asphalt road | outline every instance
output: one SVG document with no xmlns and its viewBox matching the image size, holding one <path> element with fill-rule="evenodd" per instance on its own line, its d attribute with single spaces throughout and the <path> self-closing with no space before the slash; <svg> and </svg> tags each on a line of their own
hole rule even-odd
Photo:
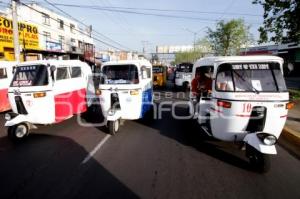
<svg viewBox="0 0 300 199">
<path fill-rule="evenodd" d="M 78 124 L 76 116 L 60 124 L 41 127 L 33 132 L 23 143 L 13 144 L 6 136 L 3 115 L 0 115 L 0 198 L 44 198 L 136 198 L 239 198 L 300 198 L 300 162 L 281 147 L 277 145 L 278 155 L 272 157 L 272 167 L 270 172 L 266 174 L 260 174 L 252 170 L 244 156 L 233 144 L 226 143 L 208 138 L 201 132 L 195 122 L 186 120 L 176 120 L 172 118 L 170 112 L 166 111 L 161 120 L 147 121 L 126 121 L 117 135 L 109 137 L 104 128 L 88 127 L 83 127 Z M 181 98 L 173 94 L 168 96 L 163 92 L 158 101 L 162 102 L 170 99 L 177 100 Z M 175 111 L 182 115 L 186 113 L 186 109 L 179 107 Z"/>
</svg>

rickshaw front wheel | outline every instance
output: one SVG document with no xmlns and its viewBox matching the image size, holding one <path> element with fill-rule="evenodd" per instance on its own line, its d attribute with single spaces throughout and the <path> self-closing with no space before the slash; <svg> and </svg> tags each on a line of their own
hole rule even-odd
<svg viewBox="0 0 300 199">
<path fill-rule="evenodd" d="M 108 128 L 109 132 L 111 135 L 115 135 L 118 131 L 120 126 L 120 120 L 116 120 L 114 121 L 108 121 Z"/>
<path fill-rule="evenodd" d="M 249 159 L 250 164 L 254 167 L 254 169 L 261 173 L 265 173 L 269 171 L 271 166 L 270 157 L 269 155 L 265 154 L 262 153 L 257 150 L 253 147 L 247 144 L 246 147 L 246 154 Z"/>
<path fill-rule="evenodd" d="M 28 125 L 25 124 L 25 123 L 21 123 L 10 127 L 8 127 L 8 137 L 14 141 L 18 141 L 23 139 L 29 134 L 29 130 Z"/>
</svg>

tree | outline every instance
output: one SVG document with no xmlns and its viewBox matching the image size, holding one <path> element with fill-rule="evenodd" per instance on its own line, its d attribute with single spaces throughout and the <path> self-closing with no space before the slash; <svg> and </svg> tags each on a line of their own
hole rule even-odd
<svg viewBox="0 0 300 199">
<path fill-rule="evenodd" d="M 215 32 L 209 28 L 207 34 L 208 40 L 209 40 L 211 44 L 213 49 L 217 55 L 227 56 L 228 55 L 238 55 L 240 52 L 241 47 L 245 47 L 251 42 L 252 38 L 251 34 L 249 33 L 249 29 L 250 27 L 245 25 L 244 21 L 241 19 L 234 19 L 227 22 L 223 21 L 223 20 L 217 23 Z"/>
<path fill-rule="evenodd" d="M 196 51 L 182 52 L 176 53 L 175 56 L 175 63 L 178 64 L 184 62 L 188 62 L 192 63 L 196 61 L 198 59 L 202 57 L 203 57 L 203 53 L 197 50 Z"/>
<path fill-rule="evenodd" d="M 182 52 L 176 53 L 174 63 L 177 64 L 184 62 L 188 62 L 192 63 L 196 61 L 198 59 L 205 56 L 205 55 L 213 53 L 212 52 L 211 45 L 207 38 L 205 38 L 207 37 L 200 39 L 196 42 L 195 47 L 196 48 L 192 50 L 187 52 Z"/>
<path fill-rule="evenodd" d="M 258 29 L 260 33 L 260 38 L 259 42 L 261 43 L 269 41 L 272 41 L 276 43 L 286 43 L 293 42 L 300 43 L 300 4 L 299 0 L 253 0 L 253 3 L 262 5 L 264 9 L 264 26 L 262 26 Z M 270 39 L 268 33 L 271 33 Z"/>
</svg>

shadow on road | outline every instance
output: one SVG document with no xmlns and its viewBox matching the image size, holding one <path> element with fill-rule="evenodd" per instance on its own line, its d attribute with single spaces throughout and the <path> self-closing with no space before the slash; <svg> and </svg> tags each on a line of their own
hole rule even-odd
<svg viewBox="0 0 300 199">
<path fill-rule="evenodd" d="M 0 198 L 54 198 L 138 198 L 138 196 L 134 193 L 95 160 L 91 159 L 85 164 L 80 164 L 88 154 L 86 150 L 71 139 L 63 137 L 37 134 L 31 134 L 24 142 L 17 144 L 13 144 L 6 138 L 0 138 L 0 143 L 1 147 L 0 156 L 1 167 L 0 172 L 0 185 L 1 189 L 0 194 Z"/>
<path fill-rule="evenodd" d="M 248 162 L 240 153 L 237 146 L 233 144 L 220 141 L 206 135 L 203 131 L 199 126 L 196 120 L 177 120 L 173 118 L 170 112 L 164 112 L 161 119 L 153 121 L 145 120 L 138 120 L 139 123 L 149 127 L 154 128 L 160 131 L 160 134 L 171 139 L 175 140 L 180 143 L 184 145 L 192 147 L 200 152 L 215 158 L 224 162 L 231 165 L 248 170 L 252 170 Z M 176 107 L 175 111 L 177 115 L 188 115 L 188 111 L 187 108 Z"/>
</svg>

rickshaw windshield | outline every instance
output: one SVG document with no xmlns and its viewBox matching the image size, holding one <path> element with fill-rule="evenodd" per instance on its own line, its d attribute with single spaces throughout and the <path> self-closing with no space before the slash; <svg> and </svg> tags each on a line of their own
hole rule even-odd
<svg viewBox="0 0 300 199">
<path fill-rule="evenodd" d="M 185 63 L 183 64 L 179 64 L 177 67 L 176 71 L 178 72 L 191 73 L 192 72 L 193 64 L 189 63 Z"/>
<path fill-rule="evenodd" d="M 107 65 L 109 66 L 104 66 L 102 70 L 104 76 L 104 80 L 103 84 L 138 84 L 139 82 L 138 70 L 136 66 L 134 65 Z"/>
<path fill-rule="evenodd" d="M 7 72 L 5 68 L 0 68 L 0 79 L 6 79 L 7 77 Z"/>
<path fill-rule="evenodd" d="M 281 72 L 279 63 L 256 63 L 252 64 L 246 63 L 248 64 L 224 64 L 220 65 L 218 70 L 216 82 L 216 90 L 220 91 L 251 92 L 280 92 L 287 91 L 286 85 L 283 76 Z"/>
<path fill-rule="evenodd" d="M 33 65 L 31 66 L 20 66 L 16 68 L 16 71 L 11 84 L 12 87 L 16 87 L 35 86 L 43 86 L 48 85 L 48 75 L 47 66 L 43 65 Z"/>
<path fill-rule="evenodd" d="M 163 71 L 163 67 L 155 66 L 154 65 L 152 69 L 153 73 L 162 73 Z"/>
</svg>

